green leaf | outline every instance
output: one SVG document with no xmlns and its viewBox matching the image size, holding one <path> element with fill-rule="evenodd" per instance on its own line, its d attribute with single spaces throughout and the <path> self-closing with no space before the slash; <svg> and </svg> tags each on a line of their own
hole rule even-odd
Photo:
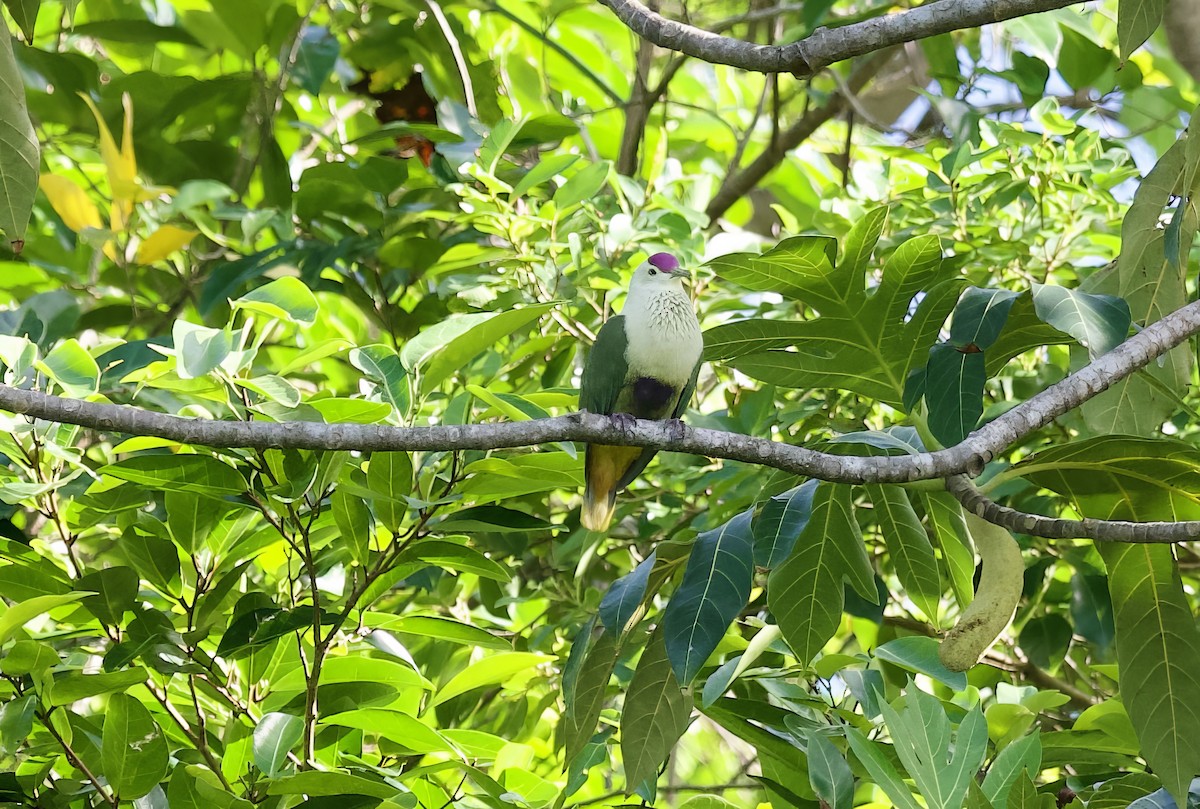
<svg viewBox="0 0 1200 809">
<path fill-rule="evenodd" d="M 342 489 L 337 489 L 331 497 L 331 504 L 334 517 L 342 542 L 349 550 L 352 559 L 361 565 L 366 564 L 370 557 L 371 525 L 370 512 L 364 500 L 348 493 Z"/>
<path fill-rule="evenodd" d="M 810 733 L 807 738 L 808 768 L 809 778 L 818 797 L 831 809 L 853 809 L 854 780 L 853 773 L 841 752 L 824 736 L 818 733 Z"/>
<path fill-rule="evenodd" d="M 988 739 L 987 722 L 978 706 L 967 712 L 952 739 L 950 720 L 938 699 L 917 689 L 910 679 L 905 705 L 882 703 L 881 707 L 888 727 L 895 738 L 904 742 L 895 746 L 897 754 L 931 809 L 960 809 L 968 791 L 968 784 L 974 779 L 984 760 Z"/>
<path fill-rule="evenodd" d="M 975 427 L 983 413 L 983 393 L 986 377 L 984 354 L 958 348 L 946 342 L 931 348 L 927 368 L 925 398 L 929 412 L 929 429 L 940 443 L 948 447 L 960 443 Z"/>
<path fill-rule="evenodd" d="M 1062 662 L 1067 652 L 1073 636 L 1073 629 L 1070 623 L 1062 616 L 1056 613 L 1049 613 L 1029 620 L 1020 628 L 1019 643 L 1031 663 L 1042 669 L 1054 672 Z"/>
<path fill-rule="evenodd" d="M 10 675 L 25 675 L 37 672 L 42 672 L 60 664 L 60 657 L 53 647 L 46 643 L 30 640 L 18 640 L 6 652 L 4 657 L 0 662 L 0 671 Z"/>
<path fill-rule="evenodd" d="M 253 739 L 253 754 L 255 765 L 269 778 L 276 777 L 287 762 L 288 753 L 301 739 L 304 729 L 304 722 L 300 717 L 273 711 L 262 716 L 254 730 Z"/>
<path fill-rule="evenodd" d="M 485 556 L 474 548 L 448 540 L 426 539 L 410 545 L 396 560 L 401 564 L 418 562 L 448 568 L 462 572 L 469 572 L 494 581 L 507 582 L 512 578 L 513 570 Z"/>
<path fill-rule="evenodd" d="M 171 809 L 252 809 L 256 805 L 247 800 L 236 797 L 222 788 L 217 776 L 208 770 L 197 765 L 184 765 L 182 763 L 173 770 L 167 793 Z"/>
<path fill-rule="evenodd" d="M 61 342 L 46 355 L 44 359 L 36 363 L 36 367 L 45 373 L 62 388 L 69 397 L 82 398 L 97 393 L 100 379 L 100 370 L 94 358 L 74 338 Z"/>
<path fill-rule="evenodd" d="M 322 724 L 359 729 L 370 735 L 381 737 L 414 753 L 455 752 L 453 746 L 435 730 L 414 717 L 399 711 L 380 708 L 364 708 L 335 714 L 321 718 Z"/>
<path fill-rule="evenodd" d="M 934 550 L 906 493 L 899 485 L 874 485 L 865 486 L 874 508 L 874 513 L 887 546 L 889 555 L 905 594 L 931 622 L 937 625 L 939 604 L 942 592 L 940 577 Z"/>
<path fill-rule="evenodd" d="M 1193 774 L 1200 771 L 1200 746 L 1195 745 L 1192 730 L 1200 724 L 1200 636 L 1169 545 L 1102 543 L 1098 546 L 1107 566 L 1115 616 L 1121 698 L 1136 731 L 1142 755 L 1180 806 L 1184 805 Z"/>
<path fill-rule="evenodd" d="M 1127 300 L 1133 322 L 1148 326 L 1188 302 L 1184 266 L 1174 266 L 1165 253 L 1165 236 L 1159 220 L 1173 196 L 1192 197 L 1192 189 L 1181 186 L 1187 174 L 1189 140 L 1186 134 L 1168 150 L 1141 183 L 1121 225 L 1121 251 L 1115 266 L 1093 273 L 1081 286 L 1081 292 L 1112 294 Z M 1151 435 L 1157 433 L 1162 421 L 1177 412 L 1177 399 L 1191 382 L 1191 352 L 1186 346 L 1169 351 L 1166 358 L 1117 383 L 1082 405 L 1082 413 L 1089 428 L 1097 434 L 1124 434 Z M 1192 244 L 1200 219 L 1195 205 L 1188 205 L 1179 229 L 1179 244 Z M 1167 391 L 1160 391 L 1142 375 L 1151 374 Z"/>
<path fill-rule="evenodd" d="M 564 171 L 572 165 L 579 159 L 579 155 L 570 154 L 546 155 L 519 180 L 513 188 L 511 197 L 514 199 L 518 198 Z"/>
<path fill-rule="evenodd" d="M 68 593 L 39 596 L 17 603 L 0 614 L 0 647 L 8 642 L 28 622 L 56 608 L 89 596 L 87 592 L 72 592 Z"/>
<path fill-rule="evenodd" d="M 221 365 L 230 354 L 233 348 L 232 336 L 228 330 L 208 328 L 177 319 L 173 329 L 173 342 L 177 359 L 176 371 L 181 379 L 195 379 L 205 376 Z"/>
<path fill-rule="evenodd" d="M 166 594 L 173 594 L 176 589 L 172 586 L 179 582 L 181 569 L 178 552 L 174 544 L 168 540 L 136 530 L 129 530 L 123 535 L 119 547 L 120 552 L 141 577 Z"/>
<path fill-rule="evenodd" d="M 1069 497 L 1083 513 L 1107 519 L 1144 521 L 1149 520 L 1200 520 L 1200 451 L 1189 443 L 1166 437 L 1152 439 L 1123 436 L 1101 436 L 1092 439 L 1051 447 L 1018 464 L 1015 468 L 1023 477 L 1036 485 Z"/>
<path fill-rule="evenodd" d="M 768 578 L 768 595 L 770 608 L 789 646 L 802 662 L 808 663 L 832 636 L 840 622 L 844 604 L 843 581 L 848 580 L 859 595 L 873 603 L 878 599 L 874 577 L 858 525 L 854 518 L 850 486 L 820 483 L 814 496 L 811 518 L 800 535 L 788 561 L 773 570 Z"/>
<path fill-rule="evenodd" d="M 754 544 L 753 549 L 755 566 L 770 569 L 784 562 L 790 555 L 797 539 L 811 517 L 813 498 L 818 486 L 818 480 L 810 480 L 786 492 L 771 497 L 753 523 Z"/>
<path fill-rule="evenodd" d="M 15 698 L 0 706 L 0 756 L 11 756 L 15 754 L 19 746 L 27 742 L 32 732 L 33 722 L 38 704 L 37 695 L 32 694 L 22 698 Z"/>
<path fill-rule="evenodd" d="M 833 269 L 837 247 L 837 241 L 830 237 L 805 235 L 786 239 L 762 255 L 747 253 L 728 254 L 708 262 L 707 267 L 722 279 L 753 291 L 776 292 L 795 299 L 808 300 L 811 289 L 823 290 L 827 294 L 831 283 L 838 290 L 832 298 L 840 304 L 848 294 L 847 282 L 852 273 Z M 820 309 L 821 296 L 817 294 L 813 302 Z"/>
<path fill-rule="evenodd" d="M 405 368 L 419 375 L 421 393 L 429 393 L 450 376 L 461 371 L 477 356 L 485 350 L 494 349 L 501 340 L 517 332 L 558 304 L 554 303 L 541 303 L 503 312 L 456 315 L 424 330 L 404 346 L 400 353 L 400 358 Z"/>
<path fill-rule="evenodd" d="M 83 600 L 83 606 L 103 623 L 109 626 L 122 626 L 125 612 L 132 609 L 138 594 L 139 578 L 135 570 L 126 566 L 117 566 L 99 570 L 82 576 L 75 585 L 81 591 L 90 591 L 93 595 L 87 595 Z"/>
<path fill-rule="evenodd" d="M 621 716 L 621 748 L 626 780 L 626 791 L 630 792 L 638 785 L 657 777 L 658 770 L 688 726 L 692 707 L 691 699 L 682 691 L 667 655 L 662 630 L 652 634 L 629 684 Z"/>
<path fill-rule="evenodd" d="M 100 674 L 84 674 L 73 672 L 55 679 L 50 704 L 54 706 L 68 705 L 77 701 L 102 694 L 123 691 L 133 686 L 143 684 L 148 676 L 145 668 L 135 667 L 130 669 Z"/>
<path fill-rule="evenodd" d="M 650 574 L 657 561 L 657 554 L 653 551 L 633 571 L 617 580 L 611 585 L 601 601 L 599 609 L 599 616 L 606 630 L 620 638 L 630 631 L 644 612 L 642 608 L 645 597 Z"/>
<path fill-rule="evenodd" d="M 721 276 L 743 274 L 760 286 L 772 285 L 777 292 L 803 300 L 822 312 L 818 319 L 802 321 L 754 319 L 732 321 L 704 332 L 706 360 L 728 360 L 730 365 L 756 379 L 786 387 L 843 389 L 901 407 L 908 370 L 922 362 L 957 298 L 958 286 L 947 279 L 942 267 L 940 241 L 934 236 L 921 236 L 904 242 L 893 254 L 874 293 L 868 296 L 863 275 L 844 266 L 828 270 L 834 243 L 829 241 L 828 253 L 814 252 L 821 242 L 786 240 L 763 256 L 736 254 L 715 260 L 708 265 Z M 910 313 L 913 300 L 922 292 L 919 305 Z M 782 290 L 778 285 L 785 282 L 791 286 Z"/>
<path fill-rule="evenodd" d="M 663 627 L 666 650 L 677 679 L 683 686 L 691 683 L 749 598 L 753 572 L 753 553 L 751 529 L 752 509 L 735 516 L 719 528 L 697 535 L 679 587 L 663 612 Z"/>
<path fill-rule="evenodd" d="M 599 638 L 589 638 L 585 657 L 573 680 L 572 687 L 569 692 L 564 689 L 565 711 L 560 722 L 559 731 L 565 751 L 565 759 L 570 762 L 580 753 L 596 731 L 596 726 L 603 708 L 606 691 L 618 654 L 616 639 L 613 634 L 601 629 Z M 590 634 L 591 629 L 584 629 Z"/>
<path fill-rule="evenodd" d="M 1005 806 L 1009 809 L 1055 809 L 1057 802 L 1053 796 L 1039 794 L 1035 785 L 1028 773 L 1022 772 L 1017 778 L 1008 796 Z"/>
<path fill-rule="evenodd" d="M 305 27 L 301 35 L 292 76 L 293 80 L 306 92 L 312 95 L 317 95 L 333 70 L 338 58 L 340 50 L 338 39 L 324 26 L 309 25 Z"/>
<path fill-rule="evenodd" d="M 411 403 L 408 382 L 408 374 L 395 351 L 386 345 L 374 344 L 355 348 L 349 352 L 349 359 L 352 365 L 361 371 L 370 379 L 378 384 L 381 399 L 392 406 L 399 417 L 403 418 L 408 414 Z"/>
<path fill-rule="evenodd" d="M 457 644 L 504 651 L 512 651 L 512 643 L 491 633 L 484 629 L 447 618 L 432 616 L 406 615 L 402 617 L 390 616 L 377 618 L 372 614 L 371 626 L 385 628 L 397 633 L 422 636 Z"/>
<path fill-rule="evenodd" d="M 937 543 L 941 561 L 961 610 L 973 601 L 975 562 L 973 548 L 961 505 L 947 492 L 931 493 L 922 493 L 922 498 L 933 535 Z"/>
<path fill-rule="evenodd" d="M 408 511 L 407 497 L 412 490 L 413 469 L 410 455 L 405 452 L 376 452 L 371 455 L 366 474 L 367 488 L 376 496 L 372 498 L 372 504 L 376 517 L 383 526 L 394 533 L 398 531 Z"/>
<path fill-rule="evenodd" d="M 1166 6 L 1166 0 L 1119 0 L 1117 14 L 1117 34 L 1120 54 L 1122 61 L 1128 60 L 1133 53 L 1146 42 L 1161 23 Z"/>
<path fill-rule="evenodd" d="M 932 637 L 909 636 L 894 639 L 877 647 L 874 653 L 877 658 L 894 664 L 910 672 L 926 675 L 958 692 L 967 688 L 967 673 L 950 671 L 941 662 L 938 656 L 938 641 Z"/>
<path fill-rule="evenodd" d="M 210 456 L 173 454 L 169 455 L 139 455 L 100 468 L 99 473 L 158 489 L 189 492 L 215 497 L 241 494 L 247 490 L 247 483 L 238 470 Z"/>
<path fill-rule="evenodd" d="M 23 240 L 37 190 L 39 174 L 39 154 L 38 141 L 29 118 L 20 71 L 16 62 L 7 23 L 0 17 L 0 229 L 13 246 Z M 20 16 L 14 11 L 14 19 L 23 26 L 31 22 L 28 17 L 28 0 L 18 3 L 11 0 L 5 4 L 12 10 L 15 5 L 22 9 Z"/>
<path fill-rule="evenodd" d="M 4 0 L 4 4 L 9 10 L 27 42 L 32 43 L 38 14 L 40 7 L 40 0 Z"/>
<path fill-rule="evenodd" d="M 879 207 L 868 212 L 859 219 L 847 234 L 844 240 L 842 257 L 839 265 L 854 273 L 863 273 L 867 270 L 871 256 L 877 244 L 889 212 L 887 207 Z"/>
<path fill-rule="evenodd" d="M 345 656 L 326 658 L 321 670 L 320 685 L 368 682 L 386 684 L 399 690 L 416 689 L 433 691 L 432 684 L 412 668 L 392 660 L 367 657 L 359 653 Z M 272 682 L 272 691 L 291 693 L 304 691 L 307 686 L 304 671 L 294 667 Z"/>
<path fill-rule="evenodd" d="M 432 524 L 432 530 L 441 533 L 456 533 L 461 532 L 472 533 L 485 532 L 508 533 L 521 533 L 554 529 L 552 524 L 519 510 L 489 505 L 461 509 L 448 515 L 441 521 Z"/>
<path fill-rule="evenodd" d="M 845 731 L 850 748 L 872 778 L 898 809 L 921 809 L 921 805 L 914 799 L 910 790 L 904 783 L 891 762 L 882 751 L 884 744 L 869 740 L 863 733 L 853 726 L 848 726 Z"/>
<path fill-rule="evenodd" d="M 304 325 L 314 324 L 320 308 L 315 296 L 301 280 L 293 276 L 285 276 L 268 283 L 231 302 L 231 306 L 234 311 L 244 310 L 261 314 L 270 319 L 276 319 Z"/>
<path fill-rule="evenodd" d="M 982 790 L 987 800 L 997 806 L 1005 806 L 1014 782 L 1025 772 L 1037 774 L 1040 770 L 1041 760 L 1041 744 L 1039 734 L 1035 732 L 1015 741 L 1004 747 L 991 763 L 982 784 Z"/>
<path fill-rule="evenodd" d="M 1033 300 L 1038 317 L 1049 325 L 1069 334 L 1088 349 L 1089 355 L 1093 359 L 1106 353 L 1124 341 L 1129 330 L 1131 320 L 1128 302 L 1112 295 L 1094 295 L 1050 285 L 1033 284 Z"/>
<path fill-rule="evenodd" d="M 268 795 L 305 795 L 313 797 L 338 797 L 352 795 L 364 795 L 384 800 L 399 798 L 405 794 L 400 790 L 385 783 L 349 773 L 330 771 L 306 771 L 273 780 L 268 786 L 267 791 Z"/>
<path fill-rule="evenodd" d="M 102 750 L 102 770 L 110 785 L 121 800 L 131 800 L 148 794 L 167 774 L 169 756 L 167 744 L 161 731 L 147 709 L 136 699 L 126 694 L 114 694 L 109 698 L 104 716 Z"/>
<path fill-rule="evenodd" d="M 554 194 L 553 201 L 558 210 L 562 211 L 571 206 L 595 197 L 607 182 L 611 168 L 611 163 L 607 161 L 600 161 L 589 165 L 577 172 L 564 183 Z"/>
<path fill-rule="evenodd" d="M 1006 323 L 1009 312 L 1020 293 L 1001 289 L 984 289 L 970 286 L 963 294 L 953 313 L 949 341 L 953 345 L 960 348 L 972 345 L 981 350 L 989 348 L 997 339 Z"/>
<path fill-rule="evenodd" d="M 225 512 L 224 508 L 215 507 L 211 499 L 189 491 L 184 491 L 178 488 L 167 487 L 164 499 L 168 527 L 172 538 L 179 547 L 189 554 L 193 554 L 204 548 L 206 540 Z M 212 468 L 216 474 L 226 475 L 225 469 Z M 202 456 L 174 456 L 178 457 L 204 457 Z"/>
<path fill-rule="evenodd" d="M 439 690 L 433 704 L 438 705 L 448 700 L 477 688 L 504 683 L 538 665 L 556 659 L 547 655 L 525 652 L 509 652 L 489 656 L 475 662 L 456 675 Z"/>
</svg>

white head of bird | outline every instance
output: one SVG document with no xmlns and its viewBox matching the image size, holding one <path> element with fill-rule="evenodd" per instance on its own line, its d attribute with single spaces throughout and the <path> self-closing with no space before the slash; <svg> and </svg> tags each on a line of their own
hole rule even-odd
<svg viewBox="0 0 1200 809">
<path fill-rule="evenodd" d="M 658 253 L 651 256 L 634 270 L 623 311 L 628 342 L 627 355 L 630 368 L 673 385 L 683 385 L 689 380 L 702 352 L 703 341 L 693 305 L 682 282 L 690 277 L 672 254 Z"/>
</svg>

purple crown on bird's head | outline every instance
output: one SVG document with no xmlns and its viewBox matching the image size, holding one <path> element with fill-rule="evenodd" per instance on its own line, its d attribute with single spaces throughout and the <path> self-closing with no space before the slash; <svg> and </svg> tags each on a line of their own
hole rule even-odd
<svg viewBox="0 0 1200 809">
<path fill-rule="evenodd" d="M 679 268 L 680 265 L 678 259 L 670 253 L 661 252 L 650 256 L 647 261 L 657 268 L 665 272 L 670 272 Z"/>
</svg>

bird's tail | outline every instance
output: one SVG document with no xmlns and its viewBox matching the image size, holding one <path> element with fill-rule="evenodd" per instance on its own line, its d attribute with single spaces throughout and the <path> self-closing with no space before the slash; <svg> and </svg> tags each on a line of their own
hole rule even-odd
<svg viewBox="0 0 1200 809">
<path fill-rule="evenodd" d="M 581 523 L 589 530 L 603 532 L 608 529 L 615 511 L 616 492 L 614 487 L 608 486 L 603 492 L 589 483 L 585 490 L 581 514 Z"/>
</svg>

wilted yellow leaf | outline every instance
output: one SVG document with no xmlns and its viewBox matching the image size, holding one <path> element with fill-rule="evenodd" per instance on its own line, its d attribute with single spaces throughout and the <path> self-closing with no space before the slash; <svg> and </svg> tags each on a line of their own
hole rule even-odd
<svg viewBox="0 0 1200 809">
<path fill-rule="evenodd" d="M 83 189 L 62 175 L 45 174 L 40 177 L 39 186 L 46 195 L 55 211 L 72 231 L 78 233 L 88 227 L 99 229 L 103 227 L 99 211 Z"/>
<path fill-rule="evenodd" d="M 122 145 L 119 149 L 105 121 L 90 97 L 81 93 L 80 95 L 89 106 L 97 123 L 99 133 L 101 157 L 107 169 L 109 182 L 114 202 L 114 224 L 124 224 L 128 218 L 128 210 L 139 195 L 136 160 L 132 136 L 133 114 L 131 97 L 126 93 L 121 96 L 124 113 Z"/>
<path fill-rule="evenodd" d="M 163 225 L 155 231 L 139 245 L 136 256 L 136 262 L 140 264 L 148 264 L 161 260 L 172 253 L 184 247 L 198 234 L 194 231 L 170 225 Z"/>
</svg>

